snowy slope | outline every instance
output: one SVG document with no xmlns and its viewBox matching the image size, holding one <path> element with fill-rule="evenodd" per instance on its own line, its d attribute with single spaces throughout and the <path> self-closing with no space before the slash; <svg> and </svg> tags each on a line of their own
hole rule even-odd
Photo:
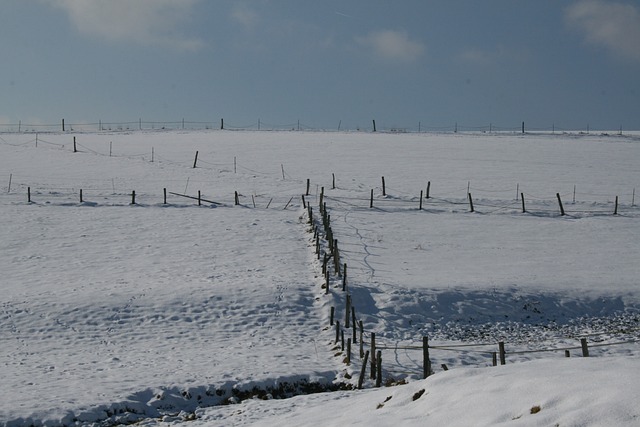
<svg viewBox="0 0 640 427">
<path fill-rule="evenodd" d="M 232 390 L 318 383 L 327 386 L 359 372 L 360 359 L 345 367 L 329 326 L 329 308 L 344 309 L 344 295 L 337 281 L 327 296 L 302 200 L 309 179 L 308 201 L 316 211 L 322 187 L 343 260 L 349 267 L 348 289 L 368 340 L 374 331 L 383 350 L 384 378 L 420 378 L 421 354 L 403 348 L 428 335 L 434 344 L 484 343 L 473 352 L 432 351 L 436 375 L 452 379 L 458 389 L 477 389 L 499 371 L 457 368 L 464 366 L 487 367 L 498 340 L 506 341 L 509 363 L 540 358 L 562 358 L 562 352 L 530 353 L 526 351 L 579 346 L 579 338 L 613 346 L 591 347 L 592 356 L 607 356 L 614 372 L 605 393 L 615 393 L 622 374 L 637 357 L 639 292 L 637 287 L 638 211 L 633 194 L 638 186 L 638 138 L 589 135 L 462 135 L 204 131 L 53 134 L 5 134 L 0 141 L 0 211 L 5 219 L 0 230 L 2 309 L 0 316 L 0 373 L 5 385 L 0 396 L 0 425 L 61 424 L 133 420 L 194 411 L 211 422 L 224 413 L 221 424 L 243 424 L 232 409 L 200 409 L 228 401 Z M 520 364 L 501 368 L 527 383 L 539 373 Z M 299 397 L 285 416 L 304 417 L 304 408 L 322 397 Z M 243 403 L 243 407 L 268 412 L 279 403 Z M 593 369 L 589 364 L 571 361 L 571 376 Z M 559 405 L 553 416 L 569 411 L 581 399 Z M 418 210 L 420 191 L 425 191 L 429 181 L 431 195 Z M 362 409 L 379 398 L 357 394 Z M 391 393 L 409 393 L 422 383 L 414 382 Z M 561 217 L 555 193 L 561 193 L 567 214 Z M 553 363 L 545 383 L 559 376 Z M 467 192 L 473 194 L 476 212 L 470 212 Z M 527 202 L 527 213 L 521 212 L 521 191 Z M 619 215 L 613 215 L 615 196 L 619 196 Z M 204 202 L 176 195 L 197 196 L 199 190 Z M 438 367 L 444 362 L 453 370 L 445 373 Z M 369 208 L 371 189 L 374 194 L 374 209 Z M 384 405 L 392 419 L 394 405 Z M 339 393 L 325 399 L 348 399 Z M 459 394 L 462 406 L 470 394 Z M 31 203 L 27 203 L 27 187 L 31 187 Z"/>
</svg>

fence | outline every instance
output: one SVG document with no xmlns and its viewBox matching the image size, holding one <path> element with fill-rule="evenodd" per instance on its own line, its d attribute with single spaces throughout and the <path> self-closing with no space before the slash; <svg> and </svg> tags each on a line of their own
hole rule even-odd
<svg viewBox="0 0 640 427">
<path fill-rule="evenodd" d="M 455 122 L 447 124 L 429 124 L 419 121 L 410 125 L 377 125 L 375 119 L 371 121 L 371 126 L 343 126 L 343 121 L 339 120 L 337 124 L 332 126 L 316 126 L 302 123 L 298 120 L 282 123 L 265 122 L 260 119 L 250 123 L 230 123 L 223 118 L 219 119 L 199 121 L 182 119 L 157 121 L 139 119 L 138 120 L 118 121 L 77 122 L 61 120 L 57 123 L 24 123 L 20 120 L 16 123 L 0 123 L 0 132 L 34 133 L 39 132 L 83 132 L 94 131 L 105 132 L 147 130 L 191 130 L 214 129 L 228 130 L 301 131 L 354 131 L 404 133 L 461 133 L 465 132 L 494 133 L 575 133 L 584 134 L 613 133 L 619 135 L 623 135 L 623 128 L 596 130 L 587 125 L 585 129 L 566 128 L 552 124 L 545 126 L 525 126 L 525 122 L 517 123 L 510 125 L 500 125 L 493 123 L 475 125 L 461 124 Z"/>
<path fill-rule="evenodd" d="M 322 286 L 325 295 L 333 291 L 334 301 L 343 307 L 330 306 L 329 326 L 335 328 L 334 350 L 338 351 L 337 355 L 344 355 L 343 363 L 350 365 L 355 358 L 351 354 L 355 352 L 353 346 L 359 345 L 359 349 L 356 353 L 362 363 L 357 383 L 357 388 L 362 388 L 367 375 L 374 382 L 376 387 L 381 387 L 383 380 L 383 351 L 416 351 L 422 353 L 421 375 L 423 379 L 433 374 L 432 357 L 433 352 L 475 353 L 491 360 L 492 366 L 505 365 L 508 355 L 520 355 L 537 353 L 564 352 L 564 357 L 570 357 L 572 350 L 580 350 L 583 357 L 590 357 L 589 348 L 606 347 L 640 343 L 638 335 L 639 327 L 625 332 L 637 335 L 630 339 L 622 341 L 589 343 L 588 338 L 600 334 L 588 334 L 580 337 L 580 345 L 569 345 L 546 348 L 519 350 L 509 350 L 507 342 L 431 345 L 427 336 L 423 336 L 421 344 L 397 345 L 386 345 L 376 340 L 376 332 L 365 333 L 362 320 L 358 320 L 348 285 L 348 265 L 341 263 L 338 241 L 331 227 L 331 217 L 325 200 L 332 200 L 343 203 L 359 203 L 366 202 L 366 198 L 350 198 L 348 202 L 341 198 L 328 197 L 322 188 L 319 199 L 320 218 L 315 218 L 312 206 L 306 202 L 305 196 L 309 196 L 310 181 L 307 180 L 306 191 L 302 198 L 302 203 L 306 210 L 307 218 L 313 237 L 317 259 L 322 261 L 322 271 L 324 282 Z M 399 203 L 403 206 L 409 206 L 409 200 L 394 200 L 389 203 Z M 561 215 L 565 215 L 559 193 L 557 194 Z M 398 380 L 387 378 L 387 383 L 392 384 Z M 369 348 L 365 350 L 365 339 L 369 339 Z M 411 207 L 416 210 L 415 200 L 411 199 Z M 443 363 L 440 369 L 448 371 L 448 366 Z M 420 209 L 422 209 L 422 199 L 425 194 L 420 194 Z M 473 205 L 469 194 L 470 211 L 473 211 Z M 453 203 L 446 200 L 440 200 L 436 203 Z M 609 214 L 617 214 L 617 197 L 616 200 L 616 211 Z M 383 177 L 383 195 L 385 193 Z"/>
</svg>

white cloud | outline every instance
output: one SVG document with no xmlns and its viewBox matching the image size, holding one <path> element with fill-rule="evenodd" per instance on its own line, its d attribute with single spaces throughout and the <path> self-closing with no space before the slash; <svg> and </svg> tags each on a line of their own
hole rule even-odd
<svg viewBox="0 0 640 427">
<path fill-rule="evenodd" d="M 71 21 L 80 33 L 99 37 L 116 42 L 131 42 L 144 45 L 152 45 L 181 50 L 196 50 L 204 46 L 200 39 L 190 38 L 180 34 L 178 29 L 181 24 L 189 19 L 194 5 L 200 0 L 49 0 L 50 3 L 66 11 Z"/>
<path fill-rule="evenodd" d="M 588 42 L 604 47 L 619 56 L 640 62 L 640 8 L 634 5 L 617 2 L 607 2 L 599 0 L 581 0 L 566 9 L 566 20 L 573 27 L 581 31 Z"/>
<path fill-rule="evenodd" d="M 232 19 L 239 23 L 246 28 L 249 29 L 253 28 L 259 19 L 257 12 L 250 8 L 245 4 L 236 3 L 233 8 L 231 14 Z"/>
<path fill-rule="evenodd" d="M 407 33 L 403 31 L 383 30 L 381 31 L 373 32 L 363 37 L 357 37 L 356 42 L 366 47 L 371 48 L 376 56 L 385 60 L 408 62 L 412 61 L 423 55 L 426 49 L 423 43 L 410 40 Z"/>
</svg>

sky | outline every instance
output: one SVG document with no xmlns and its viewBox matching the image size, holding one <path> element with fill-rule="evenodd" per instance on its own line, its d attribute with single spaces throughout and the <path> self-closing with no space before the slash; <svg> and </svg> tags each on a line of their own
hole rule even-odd
<svg viewBox="0 0 640 427">
<path fill-rule="evenodd" d="M 568 0 L 320 0 L 3 0 L 0 21 L 0 130 L 6 124 L 91 123 L 186 120 L 241 127 L 299 126 L 312 129 L 371 129 L 375 119 L 378 129 L 434 130 L 449 128 L 519 128 L 524 121 L 528 129 L 602 130 L 640 130 L 640 1 Z"/>
</svg>

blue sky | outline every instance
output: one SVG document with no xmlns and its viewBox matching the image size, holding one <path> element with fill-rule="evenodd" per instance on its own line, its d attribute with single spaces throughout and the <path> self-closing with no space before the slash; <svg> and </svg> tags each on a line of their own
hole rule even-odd
<svg viewBox="0 0 640 427">
<path fill-rule="evenodd" d="M 3 0 L 0 18 L 0 123 L 57 123 L 64 117 L 69 123 L 135 121 L 224 121 L 230 126 L 295 124 L 315 128 L 370 129 L 374 118 L 379 128 L 432 129 L 458 124 L 461 128 L 487 126 L 517 128 L 523 120 L 529 129 L 619 129 L 640 129 L 640 2 L 591 0 L 252 0 Z"/>
</svg>

